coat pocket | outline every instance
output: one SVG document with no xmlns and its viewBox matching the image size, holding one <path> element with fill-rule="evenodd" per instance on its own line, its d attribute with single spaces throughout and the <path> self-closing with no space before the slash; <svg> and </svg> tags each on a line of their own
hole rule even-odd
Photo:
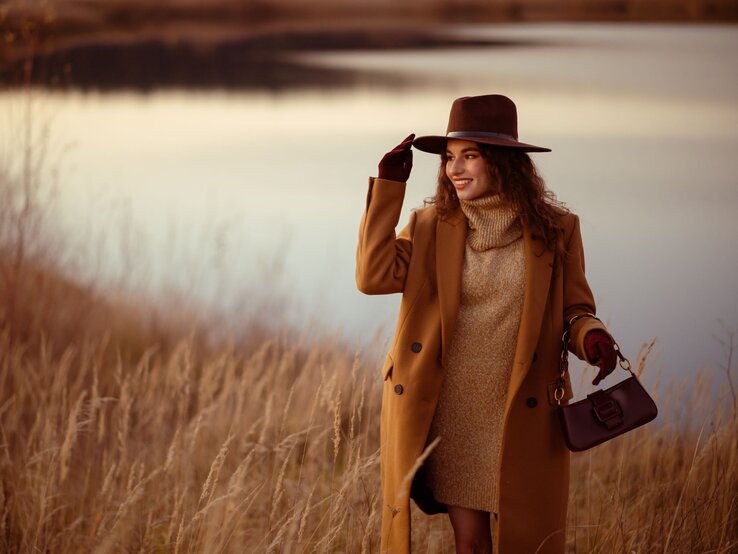
<svg viewBox="0 0 738 554">
<path fill-rule="evenodd" d="M 389 354 L 388 354 L 385 359 L 382 369 L 382 374 L 383 380 L 387 380 L 391 375 L 393 367 L 393 361 Z"/>
<path fill-rule="evenodd" d="M 558 405 L 555 397 L 555 392 L 558 380 L 558 378 L 548 383 L 547 389 L 549 404 L 554 405 Z M 567 401 L 573 397 L 573 392 L 569 378 L 565 378 L 564 395 L 560 402 L 564 404 L 569 402 Z"/>
</svg>

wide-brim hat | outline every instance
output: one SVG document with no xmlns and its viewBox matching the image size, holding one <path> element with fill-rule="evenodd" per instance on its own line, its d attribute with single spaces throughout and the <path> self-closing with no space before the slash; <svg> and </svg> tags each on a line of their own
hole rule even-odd
<svg viewBox="0 0 738 554">
<path fill-rule="evenodd" d="M 448 139 L 453 138 L 532 152 L 550 152 L 551 149 L 518 141 L 517 120 L 517 111 L 514 102 L 504 95 L 492 94 L 493 95 L 469 96 L 459 98 L 454 101 L 451 108 L 447 129 L 446 136 L 433 135 L 417 137 L 413 142 L 413 147 L 426 152 L 440 154 L 445 151 Z"/>
</svg>

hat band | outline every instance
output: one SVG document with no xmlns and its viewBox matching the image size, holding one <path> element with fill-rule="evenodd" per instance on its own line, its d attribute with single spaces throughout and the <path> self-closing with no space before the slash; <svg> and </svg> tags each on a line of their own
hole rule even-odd
<svg viewBox="0 0 738 554">
<path fill-rule="evenodd" d="M 452 131 L 448 132 L 446 136 L 450 138 L 495 138 L 499 138 L 517 141 L 517 137 L 508 134 L 476 131 L 472 132 L 466 131 Z"/>
</svg>

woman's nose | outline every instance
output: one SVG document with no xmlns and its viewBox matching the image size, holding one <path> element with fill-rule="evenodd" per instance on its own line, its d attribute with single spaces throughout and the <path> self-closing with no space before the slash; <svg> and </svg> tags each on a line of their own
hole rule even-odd
<svg viewBox="0 0 738 554">
<path fill-rule="evenodd" d="M 460 174 L 464 171 L 463 165 L 460 160 L 456 159 L 455 159 L 450 162 L 451 165 L 450 170 L 450 174 L 456 175 Z"/>
</svg>

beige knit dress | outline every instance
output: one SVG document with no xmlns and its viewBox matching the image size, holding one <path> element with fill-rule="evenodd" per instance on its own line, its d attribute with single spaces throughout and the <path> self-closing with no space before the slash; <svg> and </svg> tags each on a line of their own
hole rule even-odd
<svg viewBox="0 0 738 554">
<path fill-rule="evenodd" d="M 497 487 L 495 480 L 496 466 L 500 448 L 503 412 L 518 334 L 524 294 L 525 266 L 521 223 L 515 210 L 504 201 L 499 193 L 460 202 L 469 223 L 465 252 L 458 317 L 450 347 L 443 385 L 428 437 L 428 443 L 440 435 L 441 439 L 426 461 L 426 481 L 436 499 L 442 503 L 495 512 Z"/>
</svg>

